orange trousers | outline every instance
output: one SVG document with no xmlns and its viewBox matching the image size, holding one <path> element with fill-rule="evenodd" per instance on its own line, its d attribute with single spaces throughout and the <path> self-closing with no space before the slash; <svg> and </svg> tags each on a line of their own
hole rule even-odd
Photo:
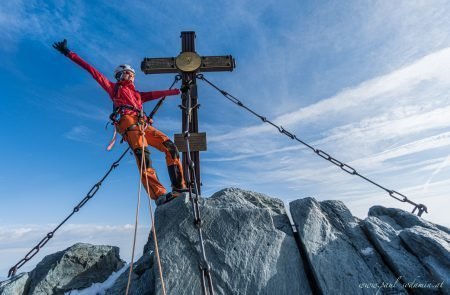
<svg viewBox="0 0 450 295">
<path fill-rule="evenodd" d="M 182 189 L 186 188 L 184 179 L 182 166 L 180 161 L 178 149 L 168 136 L 150 125 L 146 126 L 142 133 L 142 127 L 138 125 L 138 117 L 131 115 L 123 115 L 120 119 L 117 127 L 118 131 L 128 143 L 131 148 L 134 152 L 139 169 L 142 170 L 142 184 L 151 198 L 155 200 L 159 197 L 167 193 L 166 189 L 160 182 L 151 164 L 150 153 L 146 147 L 149 145 L 164 153 L 171 183 L 172 189 Z M 144 155 L 145 167 L 141 167 L 142 159 Z M 147 181 L 149 186 L 147 189 Z"/>
</svg>

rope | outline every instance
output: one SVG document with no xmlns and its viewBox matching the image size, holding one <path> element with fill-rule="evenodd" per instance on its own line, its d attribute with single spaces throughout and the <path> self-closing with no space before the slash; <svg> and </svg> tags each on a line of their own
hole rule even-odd
<svg viewBox="0 0 450 295">
<path fill-rule="evenodd" d="M 186 100 L 186 106 L 183 108 L 186 114 L 186 130 L 183 130 L 186 147 L 186 155 L 188 167 L 186 177 L 188 181 L 189 193 L 189 197 L 191 201 L 194 217 L 194 224 L 197 228 L 199 237 L 201 254 L 201 259 L 199 265 L 201 273 L 201 282 L 202 290 L 204 295 L 214 295 L 214 291 L 210 269 L 206 256 L 202 231 L 202 221 L 200 215 L 198 189 L 196 175 L 194 169 L 194 163 L 190 156 L 189 129 L 191 106 L 190 89 L 190 85 L 189 83 L 185 86 L 183 94 Z M 194 188 L 195 194 L 191 195 Z M 208 288 L 207 290 L 206 284 L 208 284 Z"/>
<path fill-rule="evenodd" d="M 142 147 L 141 164 L 138 194 L 138 207 L 136 210 L 136 215 L 135 228 L 133 242 L 132 255 L 126 291 L 126 295 L 128 295 L 129 290 L 131 283 L 131 276 L 133 268 L 135 248 L 137 232 L 138 218 L 142 187 L 142 179 L 143 171 L 147 171 L 147 168 L 145 160 L 145 147 L 143 143 Z M 159 249 L 157 239 L 156 231 L 154 225 L 155 224 L 150 197 L 148 197 L 149 201 L 150 214 L 151 218 L 151 226 L 154 240 L 155 244 L 155 251 L 157 259 L 158 269 L 161 282 L 162 286 L 163 295 L 166 295 L 166 290 L 163 276 L 162 271 L 162 267 L 159 254 Z M 143 138 L 145 133 L 146 124 L 143 123 L 139 125 L 140 127 L 140 133 Z M 145 176 L 147 192 L 152 189 L 149 185 L 148 178 Z M 145 137 L 141 140 L 144 144 Z"/>
<path fill-rule="evenodd" d="M 152 232 L 154 240 L 155 246 L 155 251 L 157 259 L 158 267 L 159 274 L 162 286 L 163 295 L 166 295 L 166 291 L 165 284 L 162 271 L 162 267 L 160 259 L 158 242 L 157 239 L 155 224 L 154 216 L 151 203 L 151 199 L 149 195 L 148 196 L 149 204 L 150 208 L 151 224 Z M 149 185 L 148 179 L 146 176 L 146 184 L 147 192 L 151 189 L 153 190 Z M 144 167 L 145 171 L 147 169 L 145 160 L 144 162 Z M 142 158 L 144 158 L 144 149 L 143 147 L 142 154 Z M 154 195 L 156 196 L 155 192 Z"/>
<path fill-rule="evenodd" d="M 243 108 L 254 115 L 260 119 L 265 123 L 267 123 L 278 129 L 279 132 L 300 143 L 312 150 L 316 154 L 322 158 L 339 167 L 344 171 L 352 175 L 355 175 L 380 188 L 385 191 L 393 198 L 401 202 L 405 202 L 410 204 L 414 206 L 413 213 L 417 210 L 417 215 L 420 216 L 425 212 L 428 213 L 427 208 L 424 204 L 420 204 L 416 203 L 409 199 L 404 195 L 394 190 L 389 189 L 383 186 L 360 174 L 352 167 L 334 158 L 327 153 L 319 149 L 315 148 L 298 138 L 293 133 L 289 132 L 281 126 L 279 126 L 269 120 L 265 117 L 257 113 L 248 107 L 244 105 L 241 101 L 232 95 L 225 91 L 221 89 L 217 86 L 204 77 L 202 74 L 198 74 L 196 77 L 204 81 L 222 94 L 226 98 L 238 106 Z"/>
<path fill-rule="evenodd" d="M 166 291 L 164 279 L 163 280 L 162 265 L 160 259 L 158 242 L 157 240 L 156 229 L 154 225 L 155 224 L 153 211 L 152 210 L 151 199 L 150 197 L 148 198 L 149 202 L 149 206 L 151 219 L 152 225 L 152 231 L 155 244 L 155 251 L 157 259 L 158 265 L 159 274 L 162 286 L 163 292 L 164 295 L 166 295 Z M 147 187 L 148 185 L 148 179 L 147 181 Z"/>
<path fill-rule="evenodd" d="M 139 210 L 141 197 L 142 183 L 141 181 L 143 173 L 144 151 L 144 146 L 143 144 L 142 150 L 141 165 L 139 181 L 138 196 L 138 200 L 136 209 L 135 222 L 134 233 L 132 249 L 132 255 L 130 264 L 130 268 L 128 278 L 127 286 L 125 294 L 128 295 L 129 290 L 131 283 L 131 277 L 133 269 L 135 250 L 138 222 L 139 214 Z M 141 134 L 143 133 L 141 129 Z"/>
<path fill-rule="evenodd" d="M 138 219 L 140 202 L 140 196 L 142 188 L 142 175 L 144 170 L 147 170 L 146 164 L 144 160 L 145 157 L 144 144 L 142 146 L 141 164 L 138 194 L 138 207 L 136 210 L 136 215 L 134 235 L 133 242 L 132 255 L 129 274 L 128 279 L 126 291 L 126 295 L 128 295 L 129 290 L 131 283 L 131 276 L 133 267 L 137 230 Z M 148 195 L 149 202 L 149 206 L 151 219 L 151 225 L 153 236 L 155 243 L 155 251 L 157 258 L 158 268 L 163 291 L 163 295 L 166 295 L 165 285 L 162 273 L 162 268 L 160 260 L 158 244 L 157 240 L 156 231 L 154 226 L 155 222 L 151 203 L 151 199 Z M 153 109 L 148 117 L 150 121 L 159 109 L 166 98 L 165 96 L 161 98 Z M 170 89 L 181 79 L 181 75 L 176 75 L 173 82 L 169 88 Z M 143 124 L 139 125 L 140 127 L 141 136 L 144 137 L 145 131 L 145 121 Z M 147 176 L 146 178 L 146 184 L 147 192 L 152 189 L 149 185 Z M 146 138 L 143 138 L 143 143 Z"/>
</svg>

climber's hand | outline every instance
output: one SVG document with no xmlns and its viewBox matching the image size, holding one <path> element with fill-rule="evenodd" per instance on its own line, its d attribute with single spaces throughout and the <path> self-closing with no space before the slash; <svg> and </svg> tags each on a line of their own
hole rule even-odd
<svg viewBox="0 0 450 295">
<path fill-rule="evenodd" d="M 190 87 L 190 85 L 185 84 L 184 83 L 180 89 L 182 93 L 187 93 L 189 91 Z"/>
<path fill-rule="evenodd" d="M 70 52 L 70 51 L 67 46 L 67 41 L 65 38 L 63 41 L 59 42 L 55 42 L 53 45 L 54 48 L 63 54 L 67 56 Z"/>
</svg>

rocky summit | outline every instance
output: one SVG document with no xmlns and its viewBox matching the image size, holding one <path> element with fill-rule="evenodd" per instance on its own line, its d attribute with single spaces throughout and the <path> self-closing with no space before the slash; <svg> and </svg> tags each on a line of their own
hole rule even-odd
<svg viewBox="0 0 450 295">
<path fill-rule="evenodd" d="M 371 208 L 367 218 L 363 220 L 354 217 L 341 201 L 325 201 L 319 202 L 312 198 L 298 199 L 289 204 L 292 225 L 282 201 L 262 194 L 234 188 L 230 188 L 218 192 L 209 198 L 200 198 L 200 210 L 205 251 L 210 268 L 215 294 L 416 294 L 450 294 L 450 232 L 448 228 L 431 223 L 415 215 L 401 210 L 376 206 Z M 123 266 L 116 247 L 76 244 L 70 248 L 46 257 L 29 273 L 22 273 L 9 280 L 0 283 L 0 294 L 62 294 L 83 289 L 90 294 L 125 294 L 129 271 L 124 271 L 109 288 L 99 292 L 89 293 L 88 288 L 91 284 L 105 281 L 109 275 Z M 192 201 L 185 195 L 155 209 L 155 227 L 165 289 L 167 294 L 202 294 L 200 267 L 201 255 L 198 231 L 194 224 Z M 133 266 L 129 294 L 163 294 L 153 235 L 150 234 L 142 256 Z"/>
<path fill-rule="evenodd" d="M 9 295 L 15 295 L 24 294 L 37 295 L 52 294 L 59 295 L 72 290 L 88 288 L 93 283 L 105 281 L 113 272 L 118 270 L 124 265 L 124 261 L 120 260 L 118 247 L 106 246 L 95 246 L 83 243 L 78 243 L 67 249 L 47 256 L 42 261 L 38 263 L 35 269 L 29 273 L 22 273 L 6 281 L 0 283 L 0 294 Z"/>
</svg>

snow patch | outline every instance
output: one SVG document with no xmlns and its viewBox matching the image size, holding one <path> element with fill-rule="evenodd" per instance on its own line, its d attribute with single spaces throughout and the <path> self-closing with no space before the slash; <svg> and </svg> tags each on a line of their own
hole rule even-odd
<svg viewBox="0 0 450 295">
<path fill-rule="evenodd" d="M 367 248 L 361 250 L 361 253 L 366 256 L 373 255 L 374 251 L 375 250 L 371 247 L 367 247 Z"/>
<path fill-rule="evenodd" d="M 120 275 L 128 268 L 129 264 L 126 264 L 125 266 L 118 271 L 117 272 L 113 272 L 108 279 L 101 283 L 95 283 L 90 286 L 90 287 L 80 290 L 75 290 L 67 292 L 63 295 L 93 295 L 91 294 L 100 295 L 104 295 L 107 289 L 111 288 Z"/>
</svg>

